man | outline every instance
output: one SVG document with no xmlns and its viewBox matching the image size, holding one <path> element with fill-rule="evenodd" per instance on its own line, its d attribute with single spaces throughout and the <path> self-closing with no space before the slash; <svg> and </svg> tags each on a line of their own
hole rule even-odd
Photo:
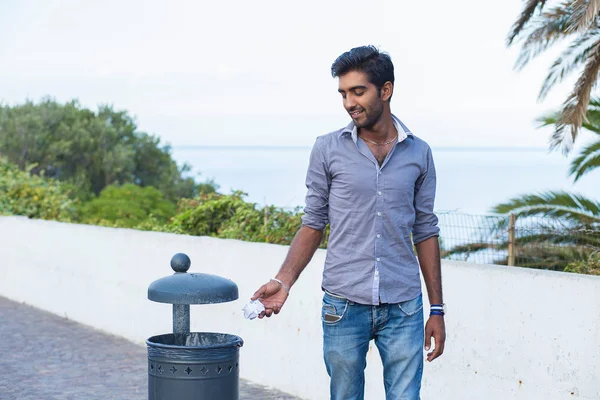
<svg viewBox="0 0 600 400">
<path fill-rule="evenodd" d="M 333 400 L 364 399 L 364 370 L 370 340 L 374 340 L 382 359 L 387 400 L 419 399 L 423 364 L 422 346 L 429 352 L 433 336 L 436 347 L 427 354 L 427 360 L 432 361 L 441 355 L 444 349 L 445 333 L 437 220 L 433 212 L 436 176 L 430 148 L 391 113 L 390 104 L 394 86 L 393 64 L 389 56 L 372 46 L 362 46 L 343 54 L 332 64 L 332 76 L 339 78 L 339 92 L 352 121 L 347 127 L 317 138 L 311 154 L 306 180 L 307 190 L 305 214 L 279 273 L 255 293 L 252 299 L 259 299 L 266 307 L 260 318 L 279 313 L 292 287 L 322 241 L 324 228 L 330 223 L 330 235 L 322 282 L 324 293 L 322 313 L 324 357 L 327 371 L 331 378 L 330 395 Z M 432 306 L 427 324 L 424 328 L 419 264 Z M 413 242 L 418 255 L 418 262 L 413 251 Z"/>
</svg>

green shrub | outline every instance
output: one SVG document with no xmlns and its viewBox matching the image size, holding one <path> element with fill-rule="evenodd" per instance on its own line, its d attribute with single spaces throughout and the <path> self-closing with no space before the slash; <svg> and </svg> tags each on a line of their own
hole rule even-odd
<svg viewBox="0 0 600 400">
<path fill-rule="evenodd" d="M 215 193 L 204 195 L 194 199 L 184 199 L 180 201 L 178 214 L 172 218 L 168 228 L 170 232 L 183 233 L 193 235 L 235 239 L 254 242 L 265 242 L 285 245 L 289 245 L 300 227 L 302 214 L 299 208 L 289 211 L 273 206 L 267 206 L 259 209 L 255 203 L 244 202 L 245 193 L 237 191 L 229 195 Z M 325 239 L 322 248 L 328 243 Z"/>
<path fill-rule="evenodd" d="M 65 221 L 71 221 L 75 218 L 76 202 L 70 198 L 70 189 L 62 183 L 44 176 L 33 175 L 29 172 L 36 166 L 28 166 L 23 172 L 19 167 L 0 158 L 0 215 L 22 215 L 31 218 Z"/>
<path fill-rule="evenodd" d="M 164 198 L 163 194 L 158 189 L 151 187 L 141 187 L 131 184 L 120 186 L 110 185 L 102 191 L 98 197 L 82 205 L 79 211 L 79 217 L 82 222 L 106 226 L 132 228 L 140 226 L 150 230 L 157 230 L 156 227 L 166 223 L 175 213 L 177 206 Z"/>
<path fill-rule="evenodd" d="M 565 267 L 564 271 L 567 272 L 592 275 L 600 275 L 600 255 L 597 253 L 595 253 L 586 260 L 575 261 L 570 263 Z"/>
<path fill-rule="evenodd" d="M 238 218 L 242 215 L 246 215 L 246 218 L 253 220 L 252 211 L 255 209 L 253 204 L 244 202 L 242 198 L 244 194 L 240 192 L 235 192 L 230 195 L 224 195 L 216 193 L 205 194 L 194 199 L 182 199 L 179 203 L 179 211 L 173 218 L 171 222 L 171 229 L 192 235 L 205 236 L 218 236 L 231 219 L 239 213 Z"/>
</svg>

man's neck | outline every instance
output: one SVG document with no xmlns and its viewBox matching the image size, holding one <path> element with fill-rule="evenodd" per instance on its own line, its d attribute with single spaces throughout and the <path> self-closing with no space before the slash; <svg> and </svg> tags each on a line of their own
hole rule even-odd
<svg viewBox="0 0 600 400">
<path fill-rule="evenodd" d="M 380 142 L 384 142 L 395 137 L 398 133 L 395 126 L 391 112 L 385 110 L 381 117 L 372 127 L 368 128 L 359 128 L 357 132 L 361 137 Z"/>
</svg>

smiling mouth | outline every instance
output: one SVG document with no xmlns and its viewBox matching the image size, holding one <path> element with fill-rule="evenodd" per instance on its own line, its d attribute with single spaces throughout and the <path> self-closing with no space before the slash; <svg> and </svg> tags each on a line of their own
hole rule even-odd
<svg viewBox="0 0 600 400">
<path fill-rule="evenodd" d="M 349 113 L 352 118 L 354 118 L 359 117 L 357 116 L 363 112 L 362 110 L 360 111 L 354 111 Z"/>
</svg>

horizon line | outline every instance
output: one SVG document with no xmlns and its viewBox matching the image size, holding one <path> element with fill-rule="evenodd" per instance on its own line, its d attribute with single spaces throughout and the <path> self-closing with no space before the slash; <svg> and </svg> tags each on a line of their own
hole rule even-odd
<svg viewBox="0 0 600 400">
<path fill-rule="evenodd" d="M 178 146 L 170 146 L 174 150 L 206 150 L 229 149 L 233 150 L 237 149 L 254 150 L 310 150 L 313 146 L 289 145 L 277 145 L 273 146 L 265 145 L 192 145 L 180 145 Z M 431 146 L 432 149 L 438 151 L 546 151 L 550 152 L 550 148 L 542 147 L 525 146 L 523 147 L 493 146 Z"/>
</svg>

